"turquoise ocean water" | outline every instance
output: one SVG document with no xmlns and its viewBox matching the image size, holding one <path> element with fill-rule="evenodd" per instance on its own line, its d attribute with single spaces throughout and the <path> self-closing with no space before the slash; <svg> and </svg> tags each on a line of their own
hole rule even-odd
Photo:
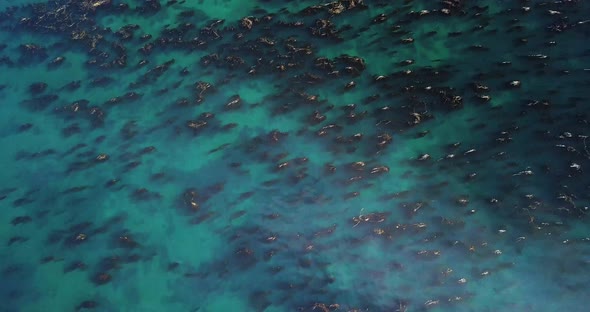
<svg viewBox="0 0 590 312">
<path fill-rule="evenodd" d="M 218 0 L 185 1 L 95 0 L 71 1 L 2 0 L 0 11 L 0 311 L 555 311 L 586 311 L 590 290 L 590 236 L 588 218 L 590 199 L 589 95 L 590 81 L 590 3 L 582 1 L 266 1 Z"/>
</svg>

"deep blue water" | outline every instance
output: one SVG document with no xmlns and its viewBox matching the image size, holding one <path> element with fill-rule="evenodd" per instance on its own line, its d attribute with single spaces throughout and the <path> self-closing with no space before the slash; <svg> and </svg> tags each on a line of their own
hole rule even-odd
<svg viewBox="0 0 590 312">
<path fill-rule="evenodd" d="M 590 235 L 588 226 L 590 146 L 588 116 L 590 69 L 588 3 L 583 1 L 338 1 L 118 1 L 98 0 L 41 2 L 25 0 L 0 2 L 0 241 L 0 311 L 585 311 L 590 287 Z"/>
</svg>

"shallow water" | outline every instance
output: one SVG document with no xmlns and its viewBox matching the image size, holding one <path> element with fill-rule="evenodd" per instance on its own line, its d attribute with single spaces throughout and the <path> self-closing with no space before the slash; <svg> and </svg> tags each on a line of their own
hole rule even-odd
<svg viewBox="0 0 590 312">
<path fill-rule="evenodd" d="M 30 6 L 37 1 L 10 1 L 0 4 L 0 70 L 0 207 L 1 311 L 442 311 L 584 311 L 589 292 L 590 238 L 588 231 L 589 179 L 585 171 L 590 162 L 587 99 L 590 74 L 588 3 L 580 1 L 530 2 L 528 12 L 517 1 L 473 1 L 447 11 L 438 1 L 407 1 L 403 4 L 368 0 L 352 9 L 346 0 L 343 12 L 329 12 L 329 1 L 204 1 L 165 3 L 150 11 L 141 7 L 158 1 L 57 1 Z M 313 36 L 322 19 L 334 23 L 333 36 Z M 36 44 L 45 51 L 27 52 L 24 44 Z M 34 93 L 29 86 L 41 81 L 46 88 Z M 202 92 L 196 82 L 208 82 L 212 87 Z M 315 13 L 303 14 L 311 6 L 320 4 Z M 50 64 L 58 55 L 65 58 L 61 64 Z M 253 22 L 251 29 L 244 27 L 244 17 Z M 201 121 L 207 122 L 196 130 L 189 126 Z M 152 42 L 152 52 L 138 50 Z M 372 21 L 381 14 L 388 18 L 379 23 Z M 313 122 L 314 111 L 326 117 Z M 239 105 L 227 107 L 237 94 Z M 79 88 L 63 87 L 80 80 Z M 379 148 L 385 134 L 392 139 Z M 344 54 L 360 58 L 355 60 L 339 58 Z M 208 28 L 215 19 L 225 20 Z M 516 79 L 520 87 L 508 86 Z M 344 88 L 352 80 L 356 87 Z"/>
</svg>

